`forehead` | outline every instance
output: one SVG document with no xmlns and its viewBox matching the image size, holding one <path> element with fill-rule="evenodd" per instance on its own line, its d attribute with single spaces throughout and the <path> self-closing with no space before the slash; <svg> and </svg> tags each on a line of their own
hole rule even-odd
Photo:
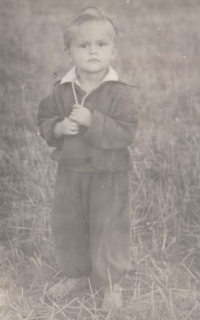
<svg viewBox="0 0 200 320">
<path fill-rule="evenodd" d="M 112 26 L 109 22 L 105 21 L 97 21 L 93 20 L 95 21 L 86 21 L 80 25 L 74 27 L 72 38 L 72 42 L 74 40 L 85 40 L 87 41 L 92 40 L 107 39 L 114 40 L 114 31 Z"/>
</svg>

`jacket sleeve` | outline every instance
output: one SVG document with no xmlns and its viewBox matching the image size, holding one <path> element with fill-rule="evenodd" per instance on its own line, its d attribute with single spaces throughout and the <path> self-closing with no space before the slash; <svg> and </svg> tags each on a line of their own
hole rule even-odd
<svg viewBox="0 0 200 320">
<path fill-rule="evenodd" d="M 84 136 L 87 141 L 94 146 L 103 149 L 116 149 L 123 148 L 129 146 L 133 143 L 136 133 L 138 125 L 138 112 L 128 89 L 128 87 L 125 95 L 119 98 L 116 106 L 112 116 L 107 116 L 96 110 L 93 111 L 91 124 Z"/>
<path fill-rule="evenodd" d="M 57 139 L 53 137 L 53 128 L 56 122 L 62 121 L 63 117 L 60 113 L 59 109 L 58 109 L 55 97 L 55 93 L 53 90 L 52 94 L 42 100 L 39 106 L 37 120 L 42 138 L 46 141 L 49 146 L 53 147 L 57 147 L 61 145 L 63 141 L 63 137 Z"/>
</svg>

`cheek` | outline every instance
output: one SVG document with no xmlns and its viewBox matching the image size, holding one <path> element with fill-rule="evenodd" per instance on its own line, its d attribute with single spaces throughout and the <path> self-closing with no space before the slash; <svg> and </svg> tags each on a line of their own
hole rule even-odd
<svg viewBox="0 0 200 320">
<path fill-rule="evenodd" d="M 76 63 L 76 62 L 80 60 L 80 54 L 78 53 L 76 53 L 71 56 L 71 61 Z"/>
<path fill-rule="evenodd" d="M 76 52 L 75 57 L 75 59 L 79 59 L 84 58 L 84 52 Z"/>
</svg>

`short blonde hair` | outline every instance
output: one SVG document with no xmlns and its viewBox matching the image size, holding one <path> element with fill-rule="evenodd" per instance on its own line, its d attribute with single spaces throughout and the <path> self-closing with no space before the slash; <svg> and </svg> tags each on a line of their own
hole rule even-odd
<svg viewBox="0 0 200 320">
<path fill-rule="evenodd" d="M 68 26 L 64 32 L 64 40 L 65 48 L 68 49 L 70 48 L 70 44 L 72 40 L 75 28 L 80 25 L 87 21 L 102 21 L 106 23 L 110 28 L 112 36 L 114 41 L 116 41 L 118 31 L 112 20 L 109 17 L 106 11 L 97 6 L 93 5 L 89 5 L 85 6 L 81 11 L 71 18 L 70 22 L 69 22 Z"/>
</svg>

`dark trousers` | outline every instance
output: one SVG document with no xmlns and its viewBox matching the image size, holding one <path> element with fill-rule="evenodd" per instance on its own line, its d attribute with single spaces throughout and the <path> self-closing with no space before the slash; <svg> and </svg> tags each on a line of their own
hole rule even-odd
<svg viewBox="0 0 200 320">
<path fill-rule="evenodd" d="M 130 258 L 130 208 L 129 185 L 129 176 L 128 172 L 76 172 L 70 169 L 61 162 L 58 166 L 52 217 L 52 228 L 55 254 L 64 274 L 69 277 L 78 278 L 85 275 L 89 277 L 92 284 L 97 288 L 108 286 L 110 282 L 114 283 L 119 281 L 122 277 L 131 267 Z"/>
</svg>

